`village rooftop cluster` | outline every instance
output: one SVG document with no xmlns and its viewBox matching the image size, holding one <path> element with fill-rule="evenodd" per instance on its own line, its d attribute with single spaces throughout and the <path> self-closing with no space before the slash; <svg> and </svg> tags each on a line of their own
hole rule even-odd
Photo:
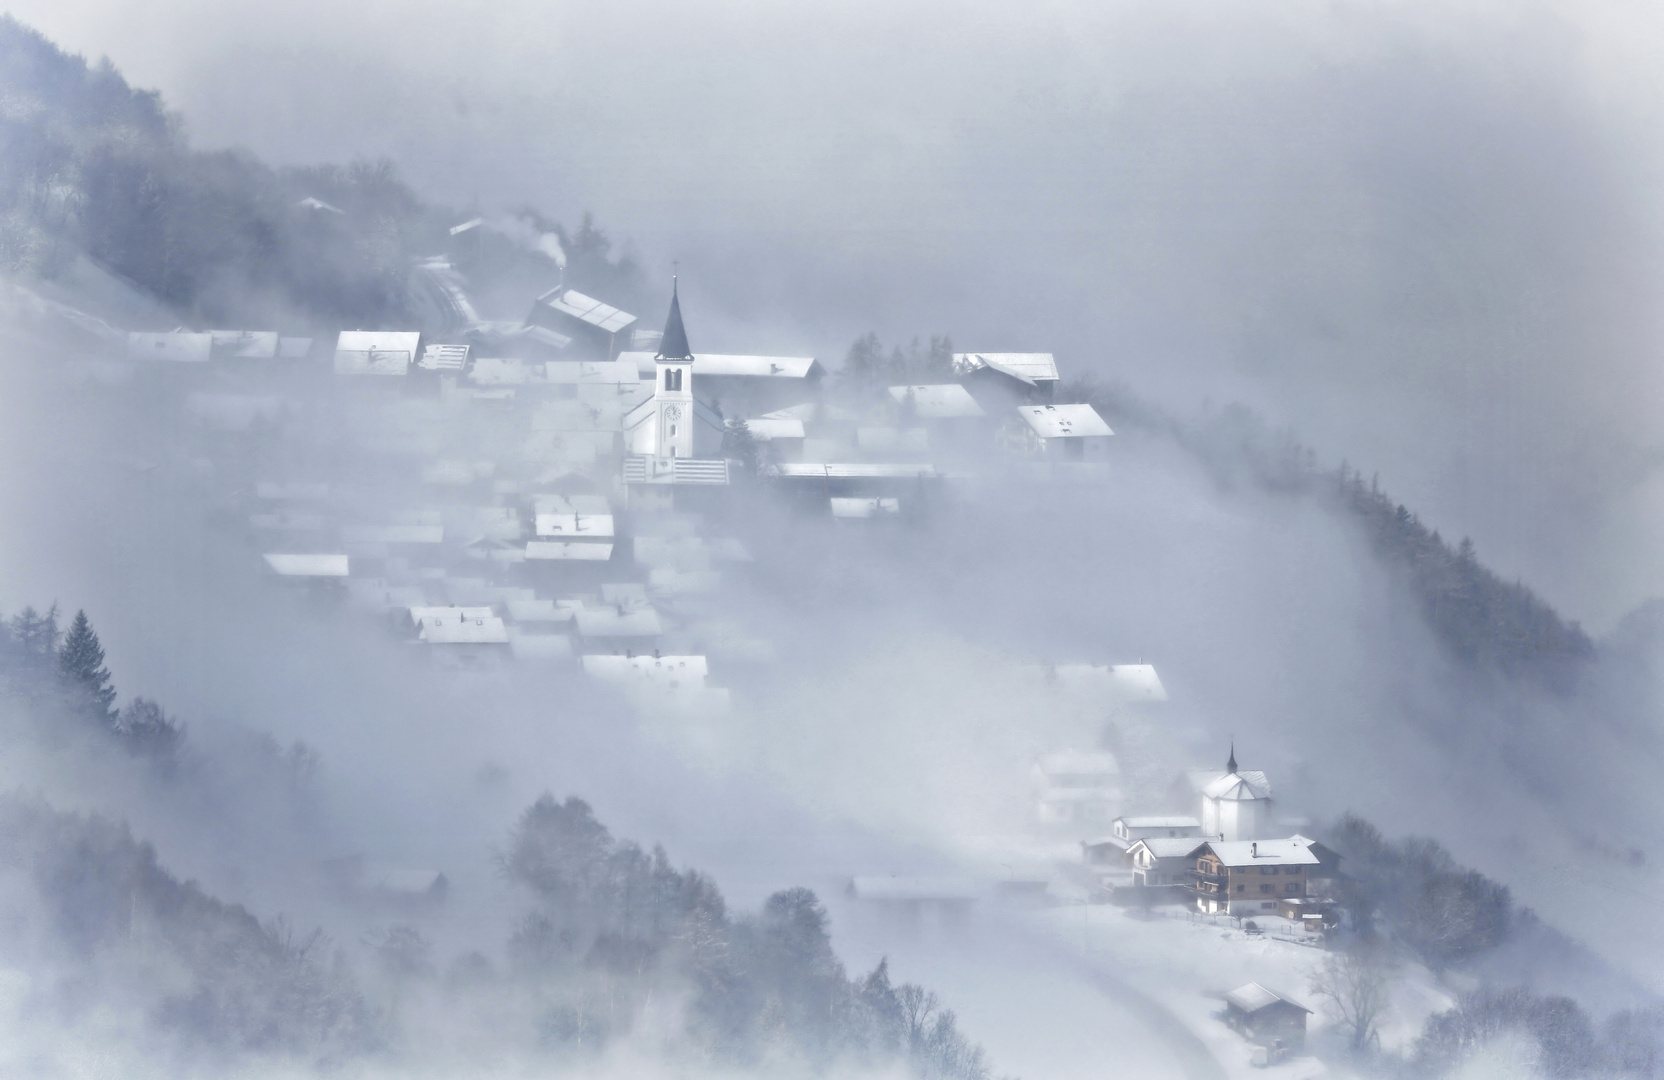
<svg viewBox="0 0 1664 1080">
<path fill-rule="evenodd" d="M 633 314 L 562 284 L 538 296 L 523 321 L 481 319 L 458 267 L 438 256 L 415 266 L 409 289 L 422 326 L 407 330 L 341 330 L 332 341 L 245 330 L 131 332 L 126 357 L 145 371 L 182 373 L 188 408 L 210 426 L 247 431 L 310 412 L 347 431 L 362 458 L 383 462 L 408 483 L 367 490 L 316 468 L 261 475 L 244 491 L 247 519 L 268 573 L 316 591 L 337 591 L 382 615 L 397 634 L 454 664 L 573 661 L 589 674 L 683 707 L 725 710 L 728 691 L 707 684 L 713 658 L 752 663 L 770 656 L 771 646 L 715 612 L 724 573 L 752 559 L 743 542 L 723 529 L 736 485 L 746 484 L 804 512 L 867 529 L 921 514 L 987 466 L 1038 469 L 1050 479 L 1101 467 L 1111 430 L 1089 404 L 1057 402 L 1058 365 L 1047 353 L 956 353 L 943 381 L 886 387 L 876 400 L 851 402 L 827 391 L 828 371 L 814 357 L 694 352 L 674 280 L 662 331 L 646 330 Z"/>
</svg>

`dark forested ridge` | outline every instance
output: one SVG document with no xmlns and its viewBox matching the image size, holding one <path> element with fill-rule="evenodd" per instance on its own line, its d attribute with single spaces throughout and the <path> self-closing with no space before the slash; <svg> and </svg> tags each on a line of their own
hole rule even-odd
<svg viewBox="0 0 1664 1080">
<path fill-rule="evenodd" d="M 0 271 L 53 279 L 82 256 L 126 278 L 192 323 L 295 330 L 389 326 L 411 322 L 407 284 L 414 258 L 445 253 L 456 211 L 422 202 L 386 160 L 276 170 L 244 151 L 193 151 L 177 116 L 167 111 L 156 92 L 133 89 L 107 59 L 92 66 L 6 15 L 0 18 Z M 637 283 L 633 262 L 613 255 L 609 239 L 587 219 L 571 233 L 528 208 L 520 214 L 532 227 L 558 235 L 569 258 L 571 283 L 601 288 L 624 303 Z M 530 270 L 554 283 L 555 262 L 494 233 L 471 248 L 479 284 L 489 288 L 493 275 Z"/>
<path fill-rule="evenodd" d="M 819 1068 L 841 1063 L 876 1066 L 905 1061 L 918 1076 L 978 1080 L 989 1075 L 983 1053 L 958 1031 L 954 1012 L 942 1008 L 934 995 L 913 984 L 892 985 L 885 962 L 860 979 L 851 980 L 832 950 L 827 913 L 813 892 L 800 887 L 770 895 L 758 915 L 731 915 L 713 882 L 695 870 L 674 870 L 664 852 L 615 840 L 581 799 L 543 797 L 522 815 L 503 860 L 504 871 L 534 902 L 515 932 L 511 949 L 521 976 L 544 988 L 551 998 L 542 1020 L 543 1038 L 559 1044 L 596 1045 L 627 1028 L 655 995 L 687 993 L 689 1034 L 710 1058 L 732 1064 L 757 1065 L 786 1056 Z"/>
<path fill-rule="evenodd" d="M 204 322 L 371 327 L 409 321 L 407 277 L 416 256 L 444 251 L 456 212 L 423 203 L 386 162 L 275 170 L 242 152 L 195 152 L 156 94 L 131 88 L 108 61 L 90 66 L 7 16 L 0 21 L 0 270 L 49 277 L 83 255 L 124 276 L 189 318 Z M 1480 563 L 1469 541 L 1453 545 L 1351 469 L 1321 470 L 1312 451 L 1269 429 L 1244 408 L 1227 408 L 1200 422 L 1179 422 L 1118 389 L 1082 381 L 1064 390 L 1065 398 L 1092 402 L 1116 427 L 1168 432 L 1194 452 L 1222 481 L 1324 496 L 1361 526 L 1387 562 L 1404 575 L 1437 635 L 1455 657 L 1473 667 L 1562 683 L 1593 651 L 1587 637 L 1522 584 L 1504 581 Z M 529 228 L 559 236 L 574 285 L 594 287 L 616 302 L 633 302 L 640 281 L 637 269 L 588 218 L 571 232 L 529 208 L 519 214 Z M 945 336 L 886 355 L 870 334 L 853 345 L 839 378 L 865 391 L 897 379 L 945 378 L 952 347 Z M 471 252 L 470 280 L 488 294 L 496 278 L 529 270 L 553 278 L 554 262 L 488 229 Z"/>
<path fill-rule="evenodd" d="M 731 912 L 714 882 L 696 870 L 674 868 L 665 851 L 615 839 L 581 799 L 542 797 L 522 814 L 500 859 L 505 876 L 529 903 L 521 919 L 501 928 L 506 971 L 476 953 L 441 966 L 417 925 L 388 926 L 358 959 L 319 931 L 299 935 L 280 918 L 268 923 L 168 873 L 152 849 L 111 818 L 59 812 L 38 797 L 0 794 L 0 957 L 47 957 L 55 978 L 77 988 L 76 1008 L 137 1009 L 150 1029 L 189 1054 L 282 1054 L 337 1068 L 364 1055 L 397 1051 L 414 1021 L 376 999 L 441 994 L 454 1009 L 488 1011 L 507 1002 L 523 1022 L 516 1045 L 554 1057 L 594 1053 L 631 1034 L 657 1002 L 685 1001 L 680 1039 L 702 1059 L 738 1068 L 866 1066 L 944 1080 L 983 1080 L 990 1074 L 982 1051 L 959 1031 L 955 1014 L 921 986 L 891 983 L 886 963 L 852 981 L 833 951 L 827 912 L 813 892 L 799 887 L 774 894 L 756 915 Z M 155 703 L 137 697 L 118 710 L 115 681 L 90 618 L 79 612 L 64 633 L 56 609 L 27 609 L 0 624 L 0 754 L 41 743 L 61 754 L 107 755 L 150 778 L 163 798 L 212 781 L 229 763 L 189 750 L 183 727 Z M 286 752 L 271 744 L 256 768 L 290 777 L 310 772 L 316 757 L 300 743 Z M 232 769 L 246 784 L 252 775 L 246 762 Z"/>
<path fill-rule="evenodd" d="M 1594 657 L 1594 645 L 1577 623 L 1565 619 L 1523 582 L 1508 582 L 1486 567 L 1467 538 L 1453 545 L 1406 507 L 1345 463 L 1331 470 L 1320 466 L 1315 452 L 1286 432 L 1275 432 L 1246 407 L 1229 406 L 1193 422 L 1182 420 L 1138 399 L 1126 389 L 1082 380 L 1059 391 L 1064 399 L 1090 402 L 1118 431 L 1167 436 L 1183 445 L 1224 485 L 1316 498 L 1339 511 L 1360 528 L 1378 554 L 1404 581 L 1437 637 L 1450 655 L 1471 669 L 1497 672 L 1554 687 L 1566 687 L 1583 664 Z"/>
<path fill-rule="evenodd" d="M 329 942 L 318 934 L 297 938 L 280 923 L 263 925 L 243 907 L 225 904 L 164 870 L 151 846 L 137 842 L 125 827 L 102 817 L 60 813 L 40 801 L 0 796 L 0 864 L 8 881 L 0 949 L 13 956 L 25 949 L 48 961 L 83 998 L 96 999 L 99 982 L 109 979 L 121 1004 L 136 1004 L 157 1027 L 197 1048 L 221 1052 L 281 1052 L 323 1061 L 376 1048 L 385 1040 L 384 1026 L 343 966 L 329 956 Z M 81 999 L 80 1008 L 113 1002 Z M 44 931 L 30 938 L 26 931 L 36 926 Z"/>
</svg>

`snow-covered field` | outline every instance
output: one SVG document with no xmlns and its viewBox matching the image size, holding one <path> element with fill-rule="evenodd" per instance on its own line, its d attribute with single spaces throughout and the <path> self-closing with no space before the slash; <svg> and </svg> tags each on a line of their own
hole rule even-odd
<svg viewBox="0 0 1664 1080">
<path fill-rule="evenodd" d="M 1323 950 L 1264 935 L 1249 935 L 1228 921 L 1179 914 L 1176 908 L 1150 917 L 1114 906 L 1077 904 L 1050 908 L 1034 916 L 1034 923 L 1109 979 L 1126 985 L 1168 1011 L 1204 1044 L 1228 1076 L 1347 1076 L 1344 1050 L 1322 1003 L 1310 990 L 1311 977 L 1326 957 Z M 1223 993 L 1253 980 L 1314 1010 L 1308 1026 L 1308 1055 L 1267 1069 L 1252 1066 L 1250 1043 L 1217 1019 Z M 1411 1042 L 1429 1014 L 1450 1007 L 1452 996 L 1427 969 L 1408 963 L 1393 976 L 1391 1011 L 1381 1019 L 1381 1048 L 1393 1051 Z M 1268 925 L 1282 920 L 1260 919 Z"/>
</svg>

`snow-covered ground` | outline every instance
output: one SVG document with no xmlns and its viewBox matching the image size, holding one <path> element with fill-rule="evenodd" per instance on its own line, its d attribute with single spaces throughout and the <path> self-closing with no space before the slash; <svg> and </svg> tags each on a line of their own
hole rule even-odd
<svg viewBox="0 0 1664 1080">
<path fill-rule="evenodd" d="M 1110 905 L 1071 904 L 1050 908 L 1033 916 L 1033 923 L 1086 961 L 1096 972 L 1145 996 L 1167 1011 L 1208 1048 L 1227 1076 L 1348 1076 L 1339 1037 L 1321 1001 L 1310 990 L 1312 975 L 1324 961 L 1325 951 L 1265 934 L 1251 936 L 1227 920 L 1181 914 L 1177 908 L 1150 916 Z M 1224 993 L 1253 980 L 1314 1010 L 1308 1026 L 1309 1055 L 1267 1069 L 1252 1066 L 1252 1045 L 1216 1018 Z M 1382 1049 L 1399 1049 L 1415 1038 L 1429 1014 L 1449 1007 L 1453 998 L 1424 967 L 1406 963 L 1394 974 L 1391 1009 L 1382 1019 L 1380 1034 Z M 1283 920 L 1260 919 L 1269 928 Z"/>
</svg>

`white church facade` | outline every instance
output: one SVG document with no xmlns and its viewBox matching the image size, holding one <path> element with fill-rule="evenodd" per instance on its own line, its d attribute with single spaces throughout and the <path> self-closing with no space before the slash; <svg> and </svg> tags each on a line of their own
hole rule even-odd
<svg viewBox="0 0 1664 1080">
<path fill-rule="evenodd" d="M 693 359 L 681 313 L 677 287 L 673 283 L 673 295 L 659 351 L 654 358 L 654 387 L 652 396 L 627 413 L 622 423 L 627 454 L 648 460 L 638 465 L 650 474 L 674 475 L 674 462 L 715 458 L 720 454 L 724 423 L 720 414 L 694 397 Z"/>
<path fill-rule="evenodd" d="M 1256 770 L 1242 771 L 1238 769 L 1233 748 L 1225 772 L 1205 785 L 1201 792 L 1201 831 L 1204 836 L 1214 837 L 1226 842 L 1258 840 L 1270 836 L 1273 828 L 1271 786 L 1265 772 Z"/>
</svg>

